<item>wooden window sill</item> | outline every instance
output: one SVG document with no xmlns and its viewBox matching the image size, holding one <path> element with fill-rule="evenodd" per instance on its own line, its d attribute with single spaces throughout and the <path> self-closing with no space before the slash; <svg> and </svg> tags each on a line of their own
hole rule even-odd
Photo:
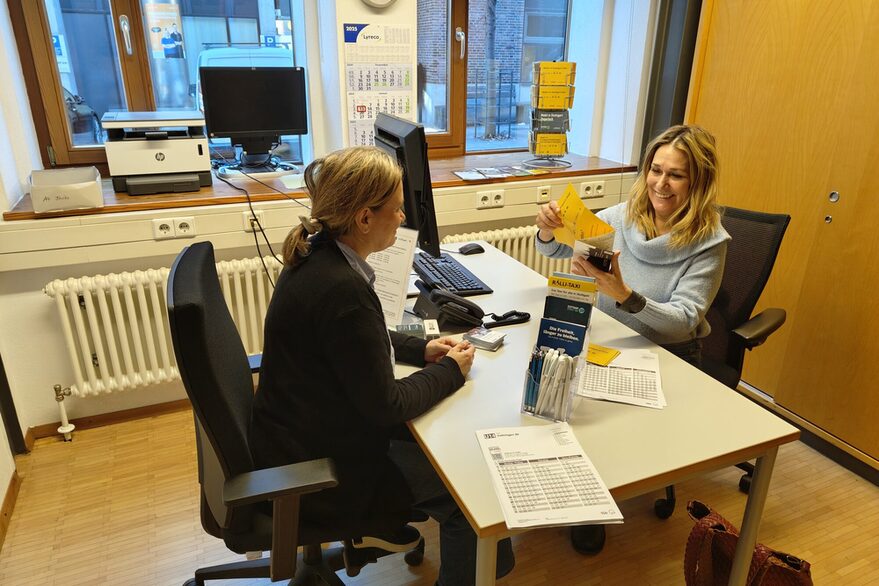
<svg viewBox="0 0 879 586">
<path fill-rule="evenodd" d="M 77 216 L 137 211 L 160 210 L 177 208 L 246 203 L 247 199 L 244 194 L 216 178 L 212 186 L 202 188 L 196 192 L 135 196 L 114 192 L 110 180 L 106 178 L 103 182 L 104 207 L 41 213 L 34 212 L 30 195 L 26 195 L 15 207 L 2 215 L 5 221 Z M 571 167 L 553 171 L 544 175 L 464 181 L 454 175 L 453 171 L 483 167 L 501 167 L 518 165 L 531 157 L 527 152 L 476 154 L 430 160 L 433 189 L 473 185 L 530 181 L 542 177 L 552 178 L 582 176 L 636 171 L 636 166 L 625 165 L 600 158 L 569 154 L 564 158 L 572 163 Z M 278 178 L 264 180 L 265 185 L 245 178 L 232 180 L 233 184 L 248 190 L 251 201 L 258 202 L 282 200 L 286 198 L 297 199 L 307 197 L 303 189 L 288 190 Z"/>
</svg>

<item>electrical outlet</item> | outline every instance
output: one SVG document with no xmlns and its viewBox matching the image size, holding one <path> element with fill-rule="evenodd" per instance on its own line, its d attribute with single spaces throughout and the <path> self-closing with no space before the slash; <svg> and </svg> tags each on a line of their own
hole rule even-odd
<svg viewBox="0 0 879 586">
<path fill-rule="evenodd" d="M 176 238 L 187 238 L 196 236 L 197 233 L 195 223 L 193 217 L 181 217 L 179 218 L 173 218 L 174 229 Z"/>
<path fill-rule="evenodd" d="M 260 225 L 264 227 L 264 214 L 263 210 L 254 210 L 254 215 L 249 211 L 242 212 L 243 228 L 245 232 L 253 232 L 257 229 L 253 220 L 255 214 L 256 221 L 258 221 Z"/>
<path fill-rule="evenodd" d="M 476 192 L 476 208 L 479 209 L 495 208 L 504 206 L 504 190 L 493 190 Z"/>
<path fill-rule="evenodd" d="M 595 181 L 593 182 L 586 182 L 580 183 L 580 194 L 581 198 L 592 198 L 603 197 L 604 195 L 605 181 Z"/>
<path fill-rule="evenodd" d="M 504 207 L 504 190 L 497 190 L 492 193 L 492 207 Z"/>
<path fill-rule="evenodd" d="M 537 188 L 538 196 L 538 203 L 546 203 L 550 201 L 551 189 L 549 186 L 541 186 Z"/>
<path fill-rule="evenodd" d="M 169 219 L 152 219 L 153 235 L 155 240 L 171 239 L 176 237 L 173 220 L 169 218 Z"/>
<path fill-rule="evenodd" d="M 476 193 L 476 209 L 484 209 L 492 207 L 492 192 L 488 191 L 482 191 Z"/>
</svg>

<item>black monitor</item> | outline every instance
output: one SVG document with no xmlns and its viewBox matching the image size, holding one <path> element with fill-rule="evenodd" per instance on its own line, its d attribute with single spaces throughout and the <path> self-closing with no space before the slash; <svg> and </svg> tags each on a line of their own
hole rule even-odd
<svg viewBox="0 0 879 586">
<path fill-rule="evenodd" d="M 279 144 L 281 135 L 295 135 L 307 133 L 307 118 L 304 68 L 299 67 L 201 67 L 199 71 L 205 118 L 209 138 L 229 138 L 234 146 L 241 146 L 243 153 L 239 164 L 244 172 L 269 171 L 275 166 L 270 153 Z"/>
<path fill-rule="evenodd" d="M 405 225 L 418 231 L 418 241 L 420 249 L 435 257 L 440 257 L 439 240 L 434 205 L 428 159 L 428 150 L 423 125 L 383 113 L 379 113 L 374 124 L 374 143 L 397 160 L 404 172 L 403 182 Z"/>
</svg>

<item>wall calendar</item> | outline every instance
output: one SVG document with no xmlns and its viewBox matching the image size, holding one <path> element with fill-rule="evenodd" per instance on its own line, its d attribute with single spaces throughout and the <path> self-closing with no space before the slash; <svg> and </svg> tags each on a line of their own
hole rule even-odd
<svg viewBox="0 0 879 586">
<path fill-rule="evenodd" d="M 414 121 L 416 117 L 415 104 L 415 57 L 413 49 L 413 33 L 412 26 L 344 23 L 344 41 L 345 77 L 347 101 L 347 117 L 350 146 L 373 145 L 373 126 L 377 113 L 384 112 Z"/>
</svg>

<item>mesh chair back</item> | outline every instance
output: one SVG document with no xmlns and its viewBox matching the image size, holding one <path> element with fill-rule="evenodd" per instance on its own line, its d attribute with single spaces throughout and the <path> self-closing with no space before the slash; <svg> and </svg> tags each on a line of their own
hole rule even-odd
<svg viewBox="0 0 879 586">
<path fill-rule="evenodd" d="M 726 364 L 740 375 L 745 351 L 743 345 L 737 342 L 731 331 L 748 320 L 767 282 L 777 256 L 783 236 L 790 220 L 790 215 L 764 213 L 728 207 L 723 213 L 722 224 L 733 239 L 729 242 L 723 278 L 719 291 L 706 316 L 711 326 L 711 333 L 703 342 L 703 358 Z"/>
<path fill-rule="evenodd" d="M 171 334 L 179 371 L 196 416 L 197 443 L 199 451 L 199 474 L 203 495 L 215 520 L 223 529 L 246 530 L 250 513 L 245 506 L 231 511 L 223 503 L 222 493 L 224 479 L 254 469 L 248 443 L 248 431 L 253 398 L 252 376 L 246 353 L 223 296 L 216 270 L 213 248 L 210 241 L 191 245 L 179 254 L 170 272 L 167 291 L 167 301 Z"/>
</svg>

